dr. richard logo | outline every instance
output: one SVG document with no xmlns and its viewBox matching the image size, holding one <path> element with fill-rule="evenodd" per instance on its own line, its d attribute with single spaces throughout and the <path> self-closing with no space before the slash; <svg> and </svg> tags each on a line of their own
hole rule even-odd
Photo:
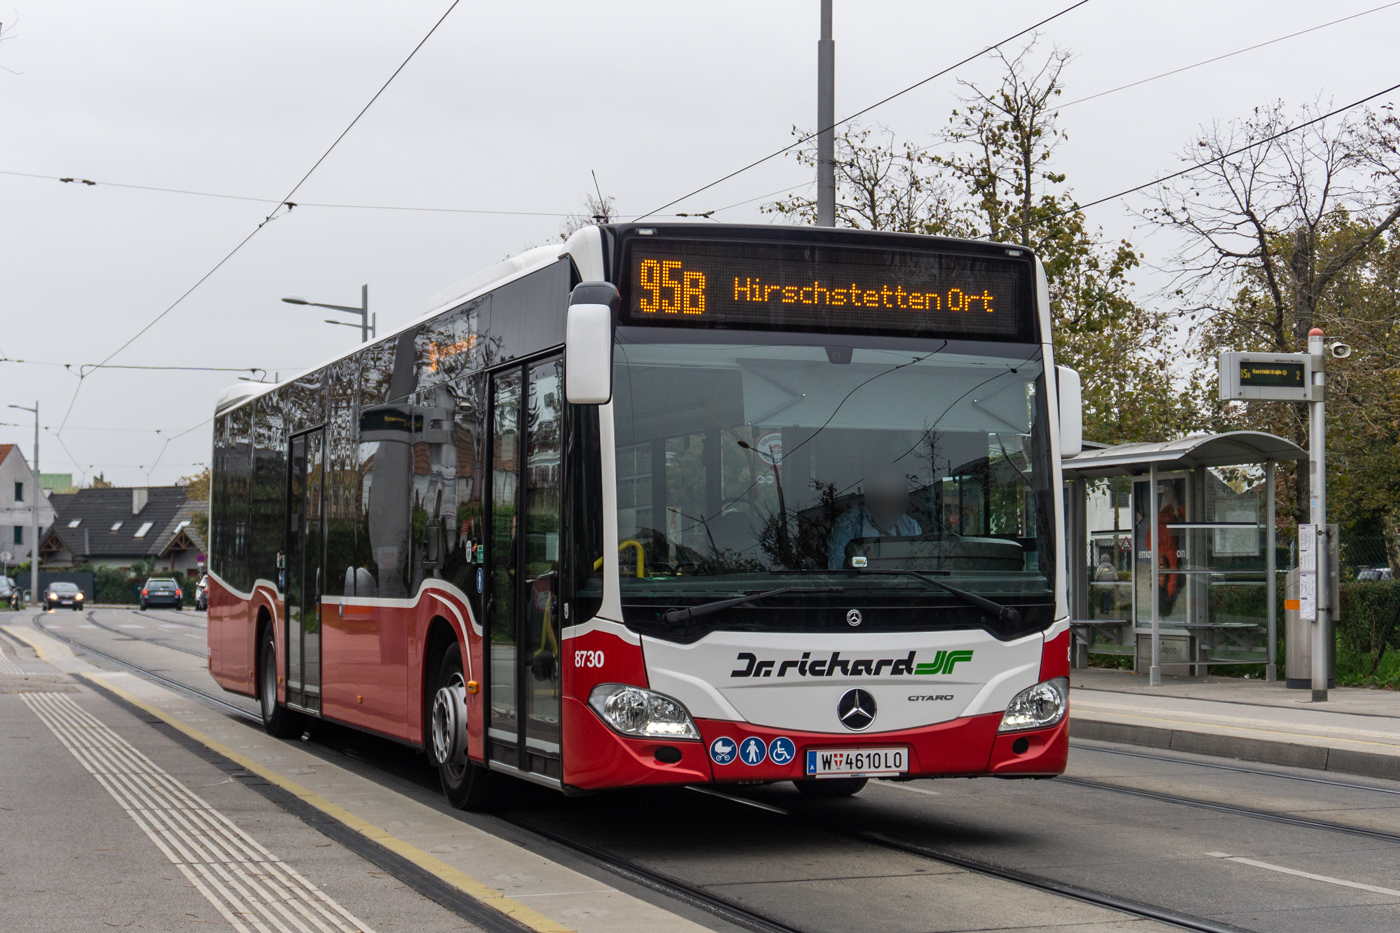
<svg viewBox="0 0 1400 933">
<path fill-rule="evenodd" d="M 731 671 L 730 678 L 754 678 L 775 676 L 784 678 L 790 675 L 801 677 L 830 677 L 838 673 L 848 677 L 911 676 L 926 676 L 952 673 L 956 664 L 973 658 L 974 650 L 939 650 L 930 662 L 918 662 L 916 651 L 910 651 L 906 657 L 846 659 L 838 652 L 832 652 L 829 657 L 811 660 L 811 652 L 804 652 L 799 659 L 761 659 L 753 652 L 739 652 L 735 658 L 744 666 Z"/>
</svg>

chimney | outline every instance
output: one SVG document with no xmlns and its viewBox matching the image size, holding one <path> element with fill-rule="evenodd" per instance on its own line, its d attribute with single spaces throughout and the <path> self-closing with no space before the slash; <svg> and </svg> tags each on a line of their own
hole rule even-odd
<svg viewBox="0 0 1400 933">
<path fill-rule="evenodd" d="M 147 504 L 149 492 L 147 488 L 132 488 L 132 515 L 139 515 Z"/>
</svg>

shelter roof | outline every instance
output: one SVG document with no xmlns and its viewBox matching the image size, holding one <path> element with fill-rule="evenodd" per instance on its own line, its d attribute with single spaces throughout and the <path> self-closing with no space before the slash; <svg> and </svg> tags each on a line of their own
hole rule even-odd
<svg viewBox="0 0 1400 933">
<path fill-rule="evenodd" d="M 1221 467 L 1263 463 L 1267 461 L 1307 460 L 1307 451 L 1291 441 L 1265 432 L 1238 431 L 1219 434 L 1193 435 L 1173 441 L 1125 444 L 1086 450 L 1062 461 L 1065 479 L 1145 474 L 1155 465 L 1161 471 L 1202 467 Z"/>
</svg>

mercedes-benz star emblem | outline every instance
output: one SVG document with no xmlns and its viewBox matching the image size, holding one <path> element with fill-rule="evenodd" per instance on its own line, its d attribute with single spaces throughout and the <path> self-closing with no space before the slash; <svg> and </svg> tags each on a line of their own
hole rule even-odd
<svg viewBox="0 0 1400 933">
<path fill-rule="evenodd" d="M 861 625 L 863 618 L 861 611 L 857 609 L 852 609 L 847 612 L 846 618 L 847 624 L 854 627 Z"/>
<path fill-rule="evenodd" d="M 868 692 L 862 689 L 853 689 L 846 692 L 838 701 L 837 710 L 840 721 L 848 730 L 861 731 L 869 727 L 876 716 L 877 706 L 874 697 Z"/>
</svg>

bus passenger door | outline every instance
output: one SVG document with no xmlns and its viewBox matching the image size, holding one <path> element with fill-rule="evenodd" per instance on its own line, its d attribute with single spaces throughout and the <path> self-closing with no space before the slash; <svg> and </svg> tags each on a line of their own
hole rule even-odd
<svg viewBox="0 0 1400 933">
<path fill-rule="evenodd" d="M 563 400 L 562 358 L 556 357 L 494 375 L 492 386 L 492 532 L 488 562 L 491 589 L 488 598 L 491 717 L 489 758 L 520 770 L 562 780 L 560 733 L 560 587 Z"/>
<path fill-rule="evenodd" d="M 318 429 L 291 437 L 288 462 L 289 474 L 285 559 L 286 583 L 285 592 L 286 698 L 289 706 L 317 714 L 321 713 L 321 681 L 320 616 L 322 587 L 323 529 L 322 500 L 324 445 L 324 429 Z"/>
</svg>

